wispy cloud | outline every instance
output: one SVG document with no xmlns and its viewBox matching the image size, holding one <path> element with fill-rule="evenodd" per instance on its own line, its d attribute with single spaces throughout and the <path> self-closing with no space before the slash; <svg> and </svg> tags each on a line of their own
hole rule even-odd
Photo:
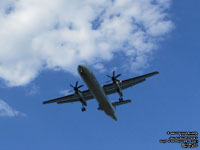
<svg viewBox="0 0 200 150">
<path fill-rule="evenodd" d="M 26 95 L 31 96 L 39 93 L 40 87 L 36 86 L 38 85 L 32 84 L 27 87 L 25 87 L 26 91 Z"/>
<path fill-rule="evenodd" d="M 64 95 L 72 94 L 74 92 L 71 90 L 62 90 L 61 89 L 60 94 L 66 96 Z"/>
<path fill-rule="evenodd" d="M 15 110 L 11 107 L 4 101 L 0 99 L 0 117 L 8 117 L 23 116 L 27 116 L 25 114 Z"/>
<path fill-rule="evenodd" d="M 118 53 L 122 54 L 122 57 L 127 57 L 126 62 L 122 62 L 122 65 L 128 62 L 129 70 L 133 70 L 141 68 L 148 64 L 148 57 L 156 47 L 159 40 L 173 28 L 173 23 L 169 18 L 167 12 L 170 6 L 170 0 L 92 0 L 86 0 L 82 1 L 78 0 L 26 0 L 15 1 L 9 0 L 1 0 L 0 11 L 0 78 L 4 79 L 9 86 L 14 86 L 25 85 L 35 78 L 43 69 L 60 69 L 72 73 L 76 71 L 76 65 L 82 63 L 93 64 L 111 61 Z M 103 67 L 97 64 L 96 68 Z"/>
<path fill-rule="evenodd" d="M 97 63 L 93 65 L 94 68 L 98 70 L 102 73 L 105 73 L 106 71 L 106 70 L 105 66 L 101 63 Z"/>
</svg>

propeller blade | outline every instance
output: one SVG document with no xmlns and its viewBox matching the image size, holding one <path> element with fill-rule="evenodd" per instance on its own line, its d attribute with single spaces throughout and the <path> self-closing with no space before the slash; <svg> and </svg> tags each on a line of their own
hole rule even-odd
<svg viewBox="0 0 200 150">
<path fill-rule="evenodd" d="M 115 69 L 113 72 L 113 77 L 115 77 Z"/>
<path fill-rule="evenodd" d="M 119 74 L 114 78 L 117 78 L 122 75 L 120 74 Z"/>
<path fill-rule="evenodd" d="M 78 81 L 76 81 L 76 86 L 75 87 L 79 86 L 78 85 Z"/>
<path fill-rule="evenodd" d="M 80 88 L 84 86 L 85 85 L 82 85 L 78 86 L 78 88 Z"/>
<path fill-rule="evenodd" d="M 78 82 L 77 80 L 74 87 L 71 83 L 70 86 L 74 89 L 70 91 L 75 91 L 75 93 L 79 92 L 77 91 L 82 92 L 78 90 L 80 88 L 84 86 L 85 85 L 79 85 L 78 87 Z"/>
<path fill-rule="evenodd" d="M 121 82 L 120 80 L 116 79 L 116 81 Z"/>
<path fill-rule="evenodd" d="M 115 70 L 114 69 L 112 73 L 112 77 L 109 75 L 105 75 L 110 78 L 112 79 L 106 82 L 107 83 L 111 81 L 113 81 L 114 84 L 116 81 L 120 82 L 120 80 L 116 79 L 122 75 L 123 74 L 119 74 L 115 76 Z"/>
<path fill-rule="evenodd" d="M 111 76 L 107 75 L 106 74 L 107 77 L 112 78 Z"/>
<path fill-rule="evenodd" d="M 73 88 L 75 87 L 71 84 L 69 85 Z"/>
</svg>

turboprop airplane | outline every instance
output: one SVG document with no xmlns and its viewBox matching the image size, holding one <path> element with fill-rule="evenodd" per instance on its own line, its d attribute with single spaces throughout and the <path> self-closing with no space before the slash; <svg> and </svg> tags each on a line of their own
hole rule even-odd
<svg viewBox="0 0 200 150">
<path fill-rule="evenodd" d="M 86 107 L 87 105 L 87 100 L 94 99 L 94 97 L 97 101 L 99 105 L 98 109 L 103 111 L 109 116 L 115 120 L 117 120 L 117 118 L 115 112 L 115 107 L 119 105 L 126 104 L 131 102 L 131 100 L 124 100 L 122 90 L 127 89 L 127 88 L 142 82 L 146 80 L 146 78 L 150 77 L 159 73 L 159 72 L 156 71 L 151 73 L 121 81 L 117 79 L 122 74 L 115 75 L 115 71 L 113 71 L 113 75 L 111 76 L 107 75 L 107 77 L 109 77 L 113 83 L 101 86 L 94 75 L 87 66 L 83 65 L 79 65 L 78 67 L 78 71 L 81 77 L 86 84 L 89 90 L 81 91 L 78 89 L 84 86 L 82 85 L 78 85 L 78 81 L 77 80 L 75 85 L 76 86 L 74 86 L 70 84 L 70 86 L 74 89 L 75 93 L 62 97 L 42 102 L 45 104 L 52 103 L 56 102 L 57 104 L 70 103 L 76 102 L 79 101 L 82 103 L 82 111 L 86 111 L 85 105 Z M 120 97 L 119 96 L 119 101 L 115 102 L 110 102 L 107 96 L 108 94 L 118 93 Z"/>
</svg>

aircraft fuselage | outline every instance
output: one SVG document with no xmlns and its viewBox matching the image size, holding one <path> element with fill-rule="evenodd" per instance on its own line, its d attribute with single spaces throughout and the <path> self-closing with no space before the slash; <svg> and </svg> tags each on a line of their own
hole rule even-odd
<svg viewBox="0 0 200 150">
<path fill-rule="evenodd" d="M 83 65 L 79 65 L 78 67 L 78 71 L 81 77 L 86 84 L 92 94 L 96 99 L 99 104 L 99 106 L 104 112 L 115 120 L 117 120 L 117 118 L 115 114 L 115 110 L 113 106 L 109 100 L 102 87 L 96 79 L 96 78 L 92 72 L 91 72 L 89 68 Z"/>
</svg>

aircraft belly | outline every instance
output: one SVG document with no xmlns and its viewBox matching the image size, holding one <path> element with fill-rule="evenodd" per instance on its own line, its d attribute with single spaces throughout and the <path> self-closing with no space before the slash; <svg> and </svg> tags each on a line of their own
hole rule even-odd
<svg viewBox="0 0 200 150">
<path fill-rule="evenodd" d="M 83 79 L 86 84 L 90 90 L 93 95 L 96 99 L 101 107 L 105 112 L 106 114 L 110 116 L 115 120 L 117 120 L 116 115 L 115 117 L 115 112 L 114 108 L 108 99 L 108 98 L 103 89 L 97 81 L 95 77 L 92 75 L 84 76 L 86 75 L 82 76 Z"/>
<path fill-rule="evenodd" d="M 85 83 L 89 86 L 88 87 L 95 98 L 97 99 L 98 103 L 102 105 L 102 104 L 106 105 L 105 104 L 109 103 L 108 100 L 108 99 L 103 90 L 101 86 L 97 84 L 94 84 L 94 81 L 88 81 Z"/>
</svg>

